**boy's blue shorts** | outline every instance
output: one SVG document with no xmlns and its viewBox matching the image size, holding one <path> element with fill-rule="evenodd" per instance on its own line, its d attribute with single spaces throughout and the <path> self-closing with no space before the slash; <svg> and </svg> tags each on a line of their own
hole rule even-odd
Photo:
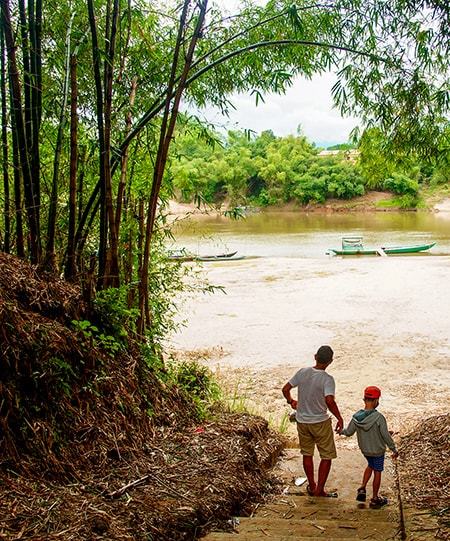
<svg viewBox="0 0 450 541">
<path fill-rule="evenodd" d="M 377 471 L 382 472 L 384 468 L 384 462 L 385 456 L 383 453 L 383 455 L 376 457 L 369 456 L 365 456 L 366 460 L 367 458 L 368 466 L 371 468 L 375 471 Z"/>
</svg>

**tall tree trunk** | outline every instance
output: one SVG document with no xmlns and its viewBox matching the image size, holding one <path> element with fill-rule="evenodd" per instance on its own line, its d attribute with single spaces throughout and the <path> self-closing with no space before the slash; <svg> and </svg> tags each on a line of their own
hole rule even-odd
<svg viewBox="0 0 450 541">
<path fill-rule="evenodd" d="M 119 234 L 122 215 L 122 211 L 126 182 L 126 178 L 128 162 L 128 147 L 126 147 L 122 155 L 121 168 L 121 175 L 118 188 L 117 197 L 116 214 L 115 221 L 117 234 Z M 130 100 L 129 98 L 130 107 L 127 112 L 125 133 L 126 137 L 130 133 L 132 124 L 132 108 L 134 104 L 136 85 L 136 77 L 134 77 L 132 81 L 132 85 L 130 93 Z"/>
<path fill-rule="evenodd" d="M 38 210 L 40 207 L 41 200 L 40 191 L 40 130 L 42 115 L 42 8 L 42 0 L 28 0 L 30 46 L 31 80 L 31 110 L 32 128 L 30 154 L 31 171 L 32 177 L 33 191 Z M 38 212 L 36 217 L 40 233 L 40 212 Z M 41 239 L 39 248 L 41 249 Z"/>
<path fill-rule="evenodd" d="M 0 76 L 1 92 L 2 118 L 2 162 L 3 178 L 4 200 L 4 228 L 3 251 L 10 254 L 11 246 L 11 220 L 10 189 L 10 185 L 8 163 L 8 142 L 7 119 L 7 95 L 5 71 L 5 43 L 3 31 L 3 27 L 1 27 L 1 38 L 0 42 L 1 52 L 1 72 Z"/>
<path fill-rule="evenodd" d="M 78 99 L 77 76 L 77 55 L 73 54 L 70 60 L 71 99 L 70 108 L 71 112 L 70 147 L 70 169 L 69 192 L 69 209 L 68 232 L 67 257 L 65 271 L 65 279 L 72 280 L 76 274 L 75 240 L 76 218 L 77 167 L 78 155 L 78 116 L 77 109 Z"/>
<path fill-rule="evenodd" d="M 138 288 L 134 279 L 135 273 L 135 268 L 137 267 L 139 276 L 142 259 L 142 252 L 144 228 L 144 203 L 142 197 L 137 201 L 133 199 L 131 181 L 126 185 L 125 204 L 125 220 L 128 224 L 128 248 L 123 262 L 124 268 L 124 275 L 128 288 L 127 305 L 129 309 L 135 307 L 135 301 Z M 128 178 L 133 179 L 133 172 L 136 161 L 135 159 L 131 161 L 131 170 Z M 138 226 L 138 239 L 136 244 L 135 240 L 135 228 L 130 225 L 137 222 Z M 134 147 L 135 156 L 137 156 L 139 145 L 139 140 Z M 134 260 L 137 259 L 137 266 Z M 127 156 L 129 151 L 127 146 Z"/>
<path fill-rule="evenodd" d="M 121 174 L 118 188 L 115 220 L 117 235 L 119 236 L 122 213 L 123 202 L 126 184 L 126 178 L 128 163 L 128 155 L 129 149 L 127 145 L 121 156 Z M 130 107 L 128 109 L 126 117 L 125 137 L 127 138 L 131 131 L 132 123 L 132 109 L 134 105 L 136 88 L 137 78 L 133 77 L 131 85 L 129 103 Z M 132 11 L 131 0 L 128 0 L 126 13 L 127 35 L 124 50 L 127 50 L 130 41 L 132 24 L 131 15 Z M 118 76 L 118 81 L 122 80 L 126 56 L 122 54 Z M 129 244 L 129 253 L 132 253 L 132 246 Z"/>
<path fill-rule="evenodd" d="M 34 0 L 28 0 L 28 10 L 25 6 L 24 0 L 19 0 L 19 6 L 21 26 L 23 74 L 24 84 L 24 110 L 25 130 L 30 167 L 31 189 L 33 193 L 34 202 L 36 206 L 34 219 L 36 222 L 39 233 L 38 244 L 36 248 L 39 253 L 38 260 L 40 262 L 42 246 L 40 226 L 40 147 L 39 136 L 42 111 L 42 86 L 41 63 L 41 41 L 42 19 L 42 0 L 36 0 L 36 6 Z M 34 239 L 30 238 L 30 242 L 32 245 Z"/>
<path fill-rule="evenodd" d="M 100 52 L 98 42 L 97 28 L 94 9 L 93 0 L 88 0 L 88 6 L 91 35 L 96 96 L 96 113 L 99 142 L 99 179 L 98 188 L 100 192 L 100 213 L 99 236 L 98 263 L 98 287 L 102 288 L 106 268 L 108 228 L 105 202 L 106 204 L 105 153 L 105 137 L 103 110 L 103 99 L 102 82 L 100 70 Z"/>
<path fill-rule="evenodd" d="M 65 268 L 65 276 L 67 280 L 72 280 L 77 275 L 78 269 L 77 265 L 78 261 L 77 255 L 78 243 L 79 238 L 76 232 L 77 223 L 80 219 L 82 214 L 83 200 L 82 196 L 83 192 L 84 167 L 78 164 L 79 156 L 78 133 L 78 80 L 77 76 L 78 56 L 80 50 L 89 35 L 87 30 L 80 40 L 70 58 L 70 94 L 71 98 L 70 105 L 70 160 L 69 183 L 69 210 L 68 229 L 67 256 Z M 80 156 L 83 163 L 86 155 L 86 147 Z M 77 183 L 77 174 L 79 170 L 79 177 Z"/>
<path fill-rule="evenodd" d="M 28 221 L 30 258 L 32 263 L 39 263 L 41 252 L 41 244 L 39 222 L 39 208 L 38 199 L 34 191 L 31 172 L 22 104 L 21 88 L 17 63 L 15 52 L 15 45 L 11 25 L 9 4 L 9 0 L 1 0 L 2 17 L 8 60 L 8 67 L 11 91 L 12 113 L 14 118 L 16 139 L 24 187 L 25 201 Z"/>
<path fill-rule="evenodd" d="M 22 194 L 22 185 L 23 181 L 21 173 L 20 160 L 18 149 L 17 139 L 14 118 L 12 124 L 12 133 L 13 165 L 14 187 L 15 216 L 16 224 L 16 253 L 19 258 L 25 259 L 26 255 L 25 244 L 25 240 L 23 218 L 24 214 Z"/>
<path fill-rule="evenodd" d="M 138 255 L 138 275 L 140 279 L 144 275 L 143 262 L 143 252 L 145 229 L 145 200 L 141 197 L 139 201 L 139 211 L 138 215 L 139 223 L 139 233 L 137 245 Z M 140 309 L 140 315 L 138 319 L 137 330 L 138 337 L 143 337 L 144 333 L 144 321 L 143 316 L 146 305 L 146 299 L 148 299 L 148 286 L 146 290 L 147 294 L 146 296 L 142 286 L 142 280 L 139 281 L 138 296 L 138 302 Z"/>
<path fill-rule="evenodd" d="M 66 119 L 66 110 L 68 99 L 70 75 L 70 64 L 71 54 L 70 56 L 72 23 L 74 14 L 71 15 L 66 35 L 65 52 L 64 79 L 62 94 L 62 99 L 57 137 L 54 156 L 53 173 L 51 194 L 48 217 L 47 236 L 45 260 L 43 264 L 47 271 L 56 273 L 58 269 L 56 260 L 55 247 L 56 223 L 58 194 L 59 190 L 59 171 Z"/>
<path fill-rule="evenodd" d="M 105 104 L 104 113 L 105 135 L 104 169 L 105 173 L 105 200 L 106 214 L 109 227 L 109 248 L 107 256 L 107 260 L 105 276 L 102 284 L 102 288 L 113 287 L 119 287 L 118 233 L 116 226 L 116 217 L 114 211 L 112 192 L 111 165 L 111 128 L 112 106 L 112 91 L 115 56 L 115 49 L 117 34 L 117 26 L 119 14 L 119 4 L 118 0 L 114 0 L 109 34 L 107 34 L 106 39 L 105 80 Z"/>
<path fill-rule="evenodd" d="M 151 242 L 157 209 L 158 200 L 169 149 L 175 126 L 182 95 L 193 59 L 195 50 L 198 40 L 201 36 L 207 7 L 207 0 L 201 0 L 198 4 L 199 12 L 196 25 L 187 53 L 183 55 L 184 63 L 181 75 L 176 86 L 175 96 L 172 103 L 172 94 L 175 87 L 175 82 L 179 68 L 180 54 L 186 28 L 188 10 L 191 0 L 185 0 L 181 17 L 171 74 L 167 92 L 167 98 L 163 116 L 160 134 L 160 138 L 154 171 L 152 188 L 147 213 L 146 231 L 139 289 L 139 302 L 138 335 L 143 336 L 145 328 L 151 326 L 151 317 L 149 308 L 148 287 Z"/>
<path fill-rule="evenodd" d="M 24 117 L 28 152 L 32 146 L 31 131 L 32 122 L 31 115 L 32 106 L 31 103 L 31 86 L 32 88 L 31 75 L 30 46 L 28 32 L 28 22 L 27 13 L 25 5 L 25 0 L 19 0 L 18 4 L 19 6 L 21 37 L 21 44 L 23 72 L 23 89 L 24 111 Z"/>
</svg>

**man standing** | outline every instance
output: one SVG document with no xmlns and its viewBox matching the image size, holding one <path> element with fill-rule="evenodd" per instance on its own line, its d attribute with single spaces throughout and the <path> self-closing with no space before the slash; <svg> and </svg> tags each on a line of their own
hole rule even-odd
<svg viewBox="0 0 450 541">
<path fill-rule="evenodd" d="M 335 382 L 333 377 L 326 372 L 326 368 L 333 362 L 333 351 L 330 346 L 325 345 L 320 347 L 314 357 L 316 362 L 315 366 L 300 369 L 284 386 L 282 392 L 287 401 L 296 412 L 297 429 L 299 438 L 300 450 L 303 457 L 303 466 L 308 482 L 307 491 L 310 496 L 327 497 L 337 497 L 337 493 L 326 493 L 325 484 L 331 468 L 332 459 L 337 457 L 331 420 L 328 410 L 337 418 L 336 432 L 340 432 L 343 428 L 343 419 L 334 398 L 335 392 Z M 316 484 L 314 473 L 314 455 L 316 445 L 321 459 L 318 471 L 318 479 Z M 290 392 L 293 387 L 298 387 L 298 400 L 293 400 Z"/>
</svg>

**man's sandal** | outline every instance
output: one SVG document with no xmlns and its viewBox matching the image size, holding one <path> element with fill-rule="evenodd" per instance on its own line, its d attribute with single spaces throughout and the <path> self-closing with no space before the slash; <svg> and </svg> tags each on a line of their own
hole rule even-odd
<svg viewBox="0 0 450 541">
<path fill-rule="evenodd" d="M 375 509 L 379 509 L 383 506 L 387 504 L 388 502 L 387 498 L 383 498 L 379 497 L 375 499 L 371 499 L 370 502 L 369 507 Z"/>
<path fill-rule="evenodd" d="M 362 487 L 360 487 L 359 489 L 358 487 L 357 493 L 356 500 L 361 502 L 365 502 L 366 500 L 366 489 Z"/>
</svg>

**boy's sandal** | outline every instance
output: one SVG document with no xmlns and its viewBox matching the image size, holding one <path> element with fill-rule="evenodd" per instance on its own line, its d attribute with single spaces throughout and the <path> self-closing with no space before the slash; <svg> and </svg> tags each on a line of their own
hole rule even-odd
<svg viewBox="0 0 450 541">
<path fill-rule="evenodd" d="M 387 504 L 388 502 L 387 498 L 383 498 L 379 497 L 376 499 L 371 499 L 370 502 L 369 507 L 371 508 L 378 509 Z"/>
<path fill-rule="evenodd" d="M 362 487 L 361 487 L 357 490 L 357 494 L 356 499 L 358 501 L 365 502 L 366 500 L 366 489 Z"/>
</svg>

